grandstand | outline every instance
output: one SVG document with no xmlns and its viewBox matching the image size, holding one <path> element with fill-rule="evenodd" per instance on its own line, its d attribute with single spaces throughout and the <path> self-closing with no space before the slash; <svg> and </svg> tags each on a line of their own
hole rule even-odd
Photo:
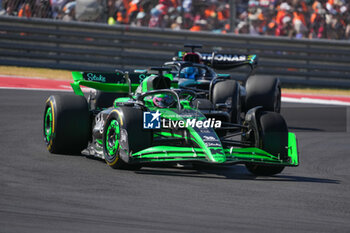
<svg viewBox="0 0 350 233">
<path fill-rule="evenodd" d="M 8 15 L 18 17 L 50 18 L 55 20 L 72 21 L 87 21 L 103 23 L 111 25 L 118 24 L 124 24 L 133 26 L 169 28 L 176 30 L 209 31 L 216 33 L 229 33 L 259 35 L 280 36 L 295 38 L 316 38 L 346 40 L 350 40 L 350 2 L 346 0 L 232 0 L 105 0 L 0 0 L 0 15 Z M 231 14 L 231 6 L 235 11 Z"/>
</svg>

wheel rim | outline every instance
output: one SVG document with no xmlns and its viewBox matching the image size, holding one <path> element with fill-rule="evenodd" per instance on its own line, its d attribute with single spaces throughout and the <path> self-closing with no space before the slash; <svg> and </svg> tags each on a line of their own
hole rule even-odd
<svg viewBox="0 0 350 233">
<path fill-rule="evenodd" d="M 50 142 L 52 134 L 52 127 L 53 129 L 52 121 L 53 117 L 52 115 L 52 111 L 51 107 L 48 107 L 45 114 L 44 125 L 44 133 L 45 139 L 47 143 Z"/>
<path fill-rule="evenodd" d="M 117 120 L 112 120 L 109 125 L 107 129 L 106 136 L 106 144 L 107 154 L 110 156 L 114 156 L 116 153 L 119 147 L 119 141 L 120 129 L 119 124 Z"/>
</svg>

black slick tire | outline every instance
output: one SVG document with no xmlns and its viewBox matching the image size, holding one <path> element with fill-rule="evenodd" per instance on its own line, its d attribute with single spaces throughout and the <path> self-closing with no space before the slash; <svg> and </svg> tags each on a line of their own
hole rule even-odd
<svg viewBox="0 0 350 233">
<path fill-rule="evenodd" d="M 106 163 L 113 168 L 120 169 L 137 169 L 141 167 L 139 164 L 129 164 L 129 154 L 137 152 L 150 146 L 152 141 L 152 131 L 143 129 L 143 110 L 130 107 L 118 107 L 120 108 L 113 109 L 107 118 L 103 134 L 103 147 L 105 159 Z M 120 134 L 116 133 L 115 136 L 108 131 L 108 129 L 113 122 L 118 125 Z M 108 149 L 114 142 L 112 141 L 116 139 L 118 144 L 117 148 L 112 152 Z M 115 139 L 112 137 L 116 137 Z"/>
<path fill-rule="evenodd" d="M 45 104 L 44 123 L 44 138 L 48 151 L 55 154 L 80 154 L 81 151 L 86 148 L 89 140 L 90 139 L 91 129 L 90 115 L 88 105 L 85 97 L 73 95 L 54 95 L 49 97 Z M 48 109 L 51 109 L 52 113 L 52 120 L 51 122 L 46 119 Z M 46 136 L 45 132 L 51 126 L 51 131 L 50 136 Z"/>
<path fill-rule="evenodd" d="M 241 111 L 240 96 L 239 84 L 236 81 L 232 80 L 225 80 L 227 81 L 223 81 L 216 83 L 213 89 L 212 96 L 212 101 L 214 106 L 217 104 L 224 103 L 222 104 L 228 103 L 230 108 L 229 112 L 231 121 L 231 123 L 240 123 L 241 119 L 240 118 Z"/>
<path fill-rule="evenodd" d="M 125 97 L 128 95 L 124 93 L 106 92 L 97 90 L 95 96 L 93 96 L 90 100 L 90 105 L 92 109 L 102 109 L 110 107 L 112 107 L 114 102 L 116 98 Z"/>
<path fill-rule="evenodd" d="M 245 107 L 245 111 L 258 106 L 262 106 L 263 110 L 267 111 L 280 112 L 281 104 L 281 87 L 280 82 L 278 78 L 270 77 L 266 77 L 252 76 L 248 78 L 248 79 L 245 85 L 246 90 Z"/>
<path fill-rule="evenodd" d="M 282 160 L 287 158 L 288 134 L 288 129 L 285 121 L 282 116 L 278 113 L 274 112 L 268 112 L 264 111 L 259 113 L 258 114 L 258 121 L 260 133 L 260 142 L 257 146 L 273 155 L 279 156 Z M 255 175 L 260 176 L 269 176 L 277 174 L 282 172 L 285 166 L 279 165 L 263 165 L 253 164 L 247 163 L 246 167 L 249 171 Z"/>
</svg>

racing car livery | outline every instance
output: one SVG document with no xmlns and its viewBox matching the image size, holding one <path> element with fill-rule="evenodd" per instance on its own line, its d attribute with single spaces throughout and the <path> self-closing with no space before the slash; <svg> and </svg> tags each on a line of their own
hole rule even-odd
<svg viewBox="0 0 350 233">
<path fill-rule="evenodd" d="M 156 68 L 159 74 L 145 75 L 140 77 L 142 73 L 131 73 L 119 71 L 113 74 L 99 73 L 87 73 L 73 72 L 74 83 L 71 84 L 76 95 L 51 95 L 46 102 L 43 125 L 44 139 L 49 152 L 61 154 L 83 154 L 103 159 L 113 168 L 136 169 L 148 163 L 186 163 L 231 164 L 244 163 L 249 171 L 256 175 L 273 175 L 281 172 L 285 166 L 298 166 L 298 160 L 297 143 L 295 134 L 289 132 L 285 121 L 279 113 L 265 110 L 260 106 L 249 109 L 246 113 L 242 123 L 232 123 L 227 111 L 218 109 L 200 110 L 195 102 L 198 95 L 195 91 L 172 87 L 172 77 L 163 74 L 166 68 Z M 84 86 L 119 95 L 111 106 L 102 106 L 96 103 L 96 99 L 92 96 L 85 98 L 80 86 Z"/>
</svg>

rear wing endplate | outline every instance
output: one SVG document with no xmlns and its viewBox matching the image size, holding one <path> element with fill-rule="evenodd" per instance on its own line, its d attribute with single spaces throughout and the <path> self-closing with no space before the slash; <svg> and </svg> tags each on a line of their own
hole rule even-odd
<svg viewBox="0 0 350 233">
<path fill-rule="evenodd" d="M 148 76 L 147 72 L 134 72 L 128 73 L 128 80 L 126 77 L 126 73 L 121 72 L 109 73 L 87 72 L 72 72 L 74 83 L 71 83 L 71 85 L 75 94 L 83 96 L 83 93 L 80 86 L 84 86 L 98 90 L 109 92 L 127 93 L 131 91 L 135 91 L 141 82 Z"/>
</svg>

